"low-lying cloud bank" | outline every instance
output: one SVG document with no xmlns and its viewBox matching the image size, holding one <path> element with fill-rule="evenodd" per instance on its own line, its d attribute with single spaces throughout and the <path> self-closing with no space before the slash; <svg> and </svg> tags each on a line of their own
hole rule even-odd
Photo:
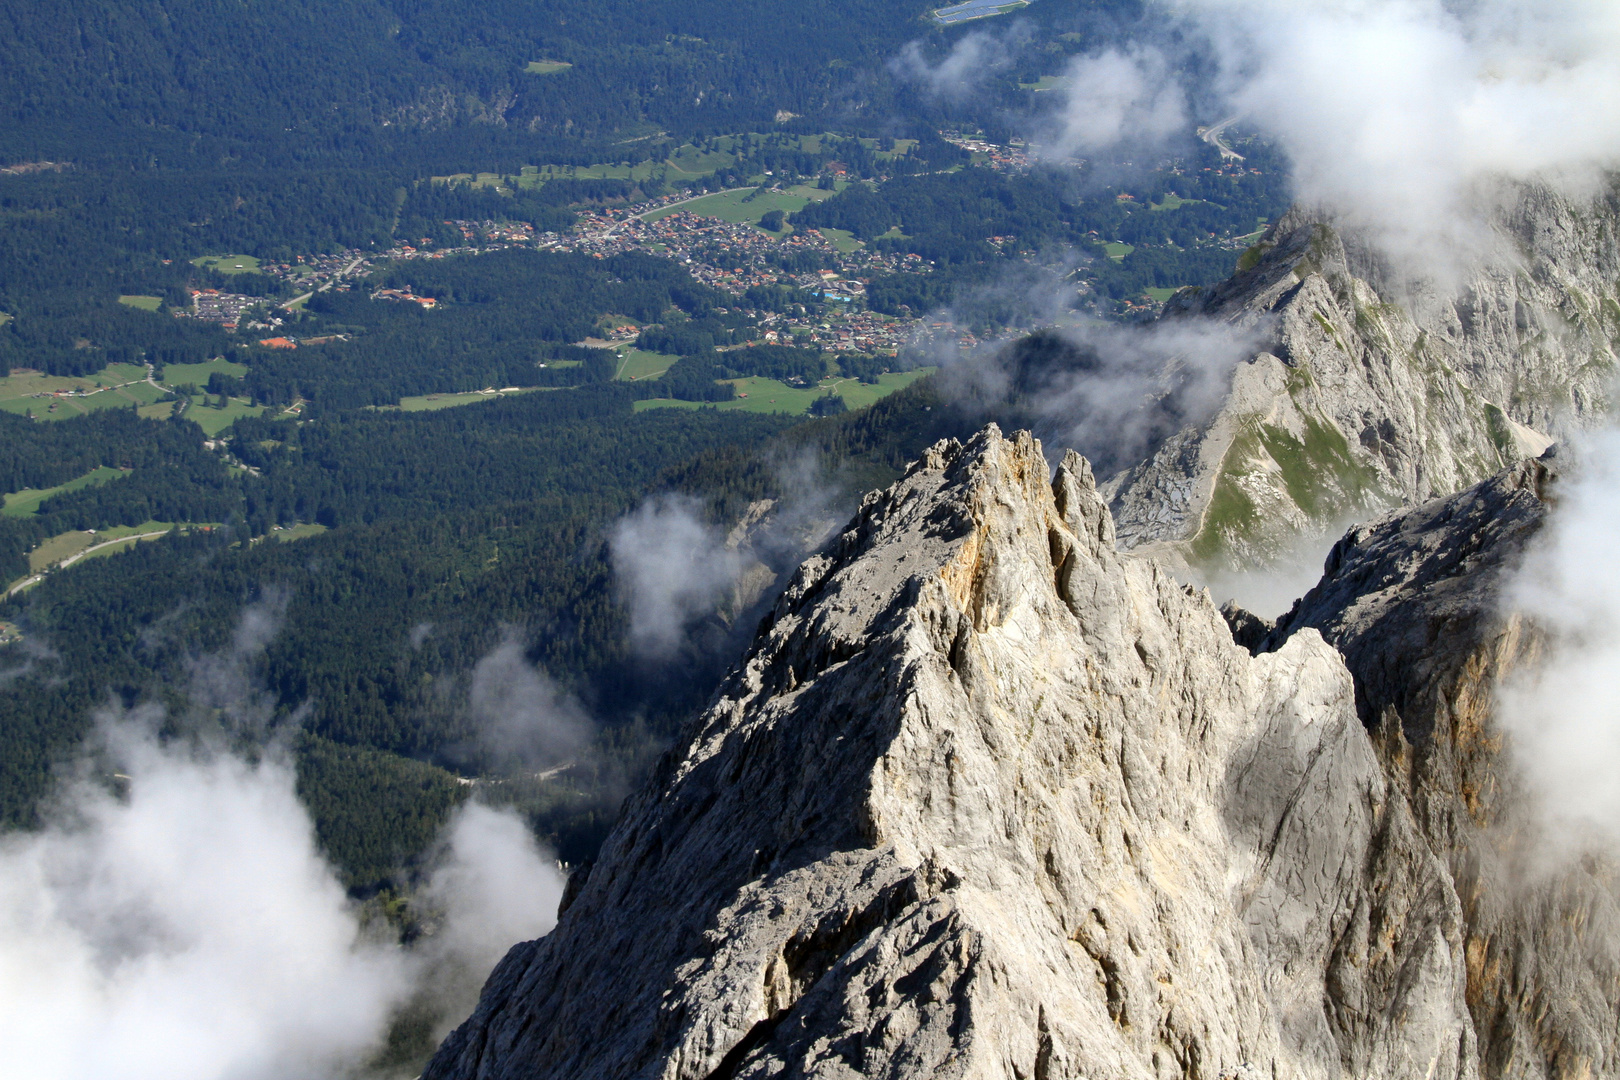
<svg viewBox="0 0 1620 1080">
<path fill-rule="evenodd" d="M 10 1074 L 38 1080 L 98 1080 L 110 1076 L 172 1080 L 240 1080 L 358 1075 L 384 1044 L 393 1016 L 406 1002 L 428 1006 L 442 1027 L 466 1014 L 482 980 L 507 946 L 550 930 L 563 882 L 556 865 L 514 814 L 465 805 L 447 826 L 436 866 L 421 896 L 436 913 L 438 931 L 410 950 L 367 928 L 316 846 L 311 820 L 296 796 L 293 767 L 274 751 L 253 762 L 202 740 L 158 740 L 159 712 L 146 710 L 101 716 L 97 751 L 59 792 L 43 830 L 0 838 L 0 1033 Z"/>
<path fill-rule="evenodd" d="M 1242 125 L 1273 138 L 1291 157 L 1296 197 L 1368 235 L 1407 274 L 1444 278 L 1493 249 L 1488 220 L 1506 198 L 1501 181 L 1540 182 L 1578 196 L 1593 192 L 1604 170 L 1620 164 L 1620 6 L 1598 0 L 1171 0 L 1162 6 L 1186 31 L 1207 45 L 1217 64 L 1212 94 Z M 1065 153 L 1102 153 L 1132 139 L 1139 144 L 1170 138 L 1190 125 L 1174 89 L 1180 52 L 1156 45 L 1074 59 L 1053 142 Z"/>
</svg>

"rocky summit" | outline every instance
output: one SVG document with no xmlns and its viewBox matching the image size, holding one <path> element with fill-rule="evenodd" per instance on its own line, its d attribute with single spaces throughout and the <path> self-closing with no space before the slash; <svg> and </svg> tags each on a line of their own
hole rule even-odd
<svg viewBox="0 0 1620 1080">
<path fill-rule="evenodd" d="M 1182 290 L 1166 307 L 1165 320 L 1195 317 L 1247 328 L 1263 340 L 1260 350 L 1236 367 L 1229 392 L 1216 415 L 1163 439 L 1144 462 L 1131 464 L 1106 481 L 1123 546 L 1172 552 L 1196 564 L 1244 567 L 1267 562 L 1289 549 L 1300 535 L 1335 533 L 1349 520 L 1455 493 L 1607 416 L 1620 336 L 1620 240 L 1612 224 L 1620 197 L 1613 189 L 1592 200 L 1573 200 L 1543 188 L 1526 186 L 1504 190 L 1489 232 L 1493 250 L 1459 281 L 1445 285 L 1404 279 L 1382 261 L 1375 248 L 1328 216 L 1297 209 L 1281 217 L 1242 258 L 1233 277 L 1215 286 Z"/>
<path fill-rule="evenodd" d="M 554 932 L 514 948 L 492 974 L 474 1014 L 442 1044 L 425 1078 L 993 1077 L 997 1078 L 1612 1076 L 1617 1007 L 1615 890 L 1596 865 L 1506 889 L 1524 835 L 1489 708 L 1493 664 L 1525 655 L 1533 636 L 1497 613 L 1490 586 L 1540 525 L 1549 465 L 1530 461 L 1455 498 L 1355 530 L 1335 551 L 1326 580 L 1275 628 L 1233 611 L 1245 648 L 1205 592 L 1184 587 L 1152 559 L 1117 552 L 1113 520 L 1085 461 L 1071 452 L 1053 473 L 1034 438 L 987 429 L 965 444 L 940 442 L 889 489 L 868 496 L 846 530 L 796 572 L 740 665 L 625 811 L 593 867 L 574 875 Z"/>
</svg>

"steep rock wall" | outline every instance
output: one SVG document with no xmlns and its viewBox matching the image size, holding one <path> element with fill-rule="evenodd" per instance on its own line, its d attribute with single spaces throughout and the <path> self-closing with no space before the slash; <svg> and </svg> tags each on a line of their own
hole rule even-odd
<svg viewBox="0 0 1620 1080">
<path fill-rule="evenodd" d="M 513 950 L 491 976 L 475 1014 L 445 1042 L 425 1077 L 1042 1077 L 1474 1077 L 1479 1059 L 1467 1001 L 1461 900 L 1357 719 L 1354 686 L 1341 658 L 1308 628 L 1258 657 L 1237 646 L 1206 594 L 1183 588 L 1154 562 L 1116 553 L 1112 520 L 1083 460 L 1071 453 L 1051 480 L 1038 443 L 989 429 L 967 443 L 939 443 L 892 489 L 869 496 L 845 533 L 795 575 L 741 666 L 626 811 L 588 876 L 574 881 L 555 931 Z"/>
<path fill-rule="evenodd" d="M 1323 580 L 1286 615 L 1259 648 L 1275 648 L 1309 627 L 1341 649 L 1356 680 L 1359 709 L 1374 736 L 1392 789 L 1402 793 L 1431 848 L 1443 854 L 1463 905 L 1469 1001 L 1486 1076 L 1540 1080 L 1620 1075 L 1620 874 L 1609 852 L 1571 852 L 1547 833 L 1531 794 L 1518 782 L 1511 745 L 1495 715 L 1496 688 L 1524 665 L 1536 662 L 1546 644 L 1537 629 L 1505 609 L 1502 591 L 1557 500 L 1558 462 L 1550 457 L 1517 465 L 1461 494 L 1352 529 L 1331 551 Z"/>
<path fill-rule="evenodd" d="M 1197 315 L 1266 330 L 1268 347 L 1235 370 L 1230 395 L 1214 421 L 1164 440 L 1150 459 L 1111 478 L 1107 487 L 1124 547 L 1170 546 L 1195 564 L 1242 566 L 1265 562 L 1288 548 L 1300 534 L 1336 532 L 1349 519 L 1458 492 L 1607 413 L 1620 333 L 1620 201 L 1612 191 L 1591 202 L 1577 202 L 1538 187 L 1518 190 L 1494 223 L 1497 247 L 1491 258 L 1457 288 L 1391 283 L 1388 269 L 1324 219 L 1296 210 L 1273 225 L 1228 281 L 1207 290 L 1184 290 L 1167 306 L 1166 319 Z"/>
</svg>

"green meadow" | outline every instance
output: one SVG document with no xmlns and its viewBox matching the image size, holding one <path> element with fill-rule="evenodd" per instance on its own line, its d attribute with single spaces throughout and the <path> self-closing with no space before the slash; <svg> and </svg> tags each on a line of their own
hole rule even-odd
<svg viewBox="0 0 1620 1080">
<path fill-rule="evenodd" d="M 0 514 L 17 517 L 34 516 L 43 502 L 53 496 L 108 482 L 126 475 L 126 470 L 102 466 L 82 476 L 47 489 L 28 489 L 6 494 Z"/>
<path fill-rule="evenodd" d="M 259 260 L 253 256 L 227 254 L 215 256 L 202 256 L 191 260 L 193 265 L 227 274 L 257 272 L 261 266 Z"/>
<path fill-rule="evenodd" d="M 142 365 L 113 364 L 90 376 L 54 376 L 19 368 L 10 375 L 0 379 L 0 409 L 23 415 L 31 413 L 37 419 L 64 419 L 104 408 L 150 405 L 163 395 L 163 391 L 145 381 L 147 371 Z"/>
<path fill-rule="evenodd" d="M 852 410 L 866 407 L 936 370 L 932 367 L 881 375 L 876 385 L 866 384 L 851 378 L 837 377 L 829 378 L 810 388 L 793 387 L 775 380 L 759 377 L 729 380 L 737 388 L 738 398 L 717 403 L 681 401 L 674 399 L 651 399 L 635 402 L 634 409 L 640 411 L 655 408 L 715 408 L 720 410 L 799 415 L 807 413 L 812 403 L 829 391 L 838 393 Z"/>
</svg>

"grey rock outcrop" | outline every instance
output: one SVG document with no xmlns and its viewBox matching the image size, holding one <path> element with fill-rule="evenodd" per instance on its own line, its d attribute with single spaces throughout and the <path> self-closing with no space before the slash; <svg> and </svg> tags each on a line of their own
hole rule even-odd
<svg viewBox="0 0 1620 1080">
<path fill-rule="evenodd" d="M 1277 648 L 1294 634 L 1314 629 L 1340 649 L 1356 679 L 1359 710 L 1374 736 L 1392 790 L 1400 793 L 1431 850 L 1442 854 L 1463 907 L 1467 992 L 1485 1076 L 1519 1078 L 1620 1076 L 1620 871 L 1605 851 L 1548 857 L 1566 845 L 1550 843 L 1532 797 L 1517 780 L 1512 744 L 1495 717 L 1496 688 L 1524 665 L 1536 663 L 1545 645 L 1541 632 L 1503 607 L 1503 588 L 1557 500 L 1558 462 L 1545 457 L 1523 462 L 1459 495 L 1355 528 L 1332 549 L 1322 582 L 1296 604 L 1259 648 Z"/>
<path fill-rule="evenodd" d="M 1110 478 L 1107 486 L 1123 546 L 1134 549 L 1171 548 L 1192 563 L 1241 567 L 1274 559 L 1302 534 L 1337 532 L 1345 521 L 1455 493 L 1606 414 L 1620 336 L 1620 201 L 1612 190 L 1591 203 L 1576 202 L 1542 188 L 1523 188 L 1495 221 L 1498 251 L 1457 289 L 1390 281 L 1391 274 L 1373 254 L 1320 217 L 1295 210 L 1274 224 L 1226 282 L 1206 290 L 1185 290 L 1168 304 L 1165 319 L 1194 315 L 1264 329 L 1269 345 L 1235 370 L 1230 395 L 1214 420 L 1166 438 L 1146 461 Z"/>
<path fill-rule="evenodd" d="M 1402 787 L 1357 718 L 1355 687 L 1341 657 L 1297 617 L 1271 652 L 1240 649 L 1207 594 L 1183 587 L 1153 561 L 1116 553 L 1113 522 L 1084 461 L 1071 453 L 1052 479 L 1037 443 L 989 429 L 966 444 L 939 443 L 893 488 L 869 496 L 845 533 L 797 571 L 742 664 L 627 808 L 588 877 L 574 880 L 555 931 L 514 948 L 491 976 L 475 1014 L 442 1045 L 425 1078 L 985 1077 L 1475 1077 L 1479 1071 L 1462 902 Z"/>
</svg>

